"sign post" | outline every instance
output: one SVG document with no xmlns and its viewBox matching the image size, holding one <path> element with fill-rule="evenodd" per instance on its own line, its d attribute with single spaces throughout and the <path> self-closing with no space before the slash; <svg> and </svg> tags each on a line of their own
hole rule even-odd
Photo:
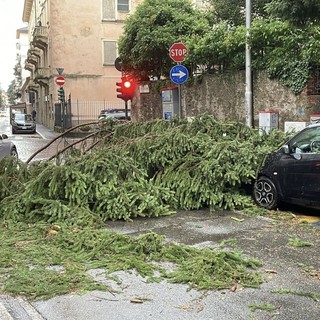
<svg viewBox="0 0 320 320">
<path fill-rule="evenodd" d="M 182 65 L 179 64 L 184 61 L 188 51 L 187 47 L 181 42 L 177 42 L 172 44 L 169 50 L 169 55 L 170 57 L 173 61 L 179 63 L 171 69 L 170 73 L 170 77 L 173 82 L 177 84 L 178 84 L 179 100 L 179 117 L 183 116 L 182 115 L 181 98 L 181 84 L 185 82 L 189 76 L 189 73 L 187 68 Z"/>
<path fill-rule="evenodd" d="M 61 107 L 61 121 L 63 132 L 65 128 L 65 118 L 66 114 L 65 109 L 65 98 L 63 86 L 65 83 L 65 78 L 61 75 L 57 77 L 55 81 L 58 86 L 59 84 L 60 88 L 58 90 L 58 96 L 60 101 Z"/>
</svg>

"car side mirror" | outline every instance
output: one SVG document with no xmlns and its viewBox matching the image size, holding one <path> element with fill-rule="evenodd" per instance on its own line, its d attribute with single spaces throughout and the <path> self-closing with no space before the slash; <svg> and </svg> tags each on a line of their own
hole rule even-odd
<svg viewBox="0 0 320 320">
<path fill-rule="evenodd" d="M 2 139 L 8 139 L 8 136 L 5 134 L 1 134 L 0 137 Z"/>
<path fill-rule="evenodd" d="M 284 154 L 290 154 L 290 150 L 288 145 L 284 145 L 281 147 L 281 151 L 282 150 Z"/>
</svg>

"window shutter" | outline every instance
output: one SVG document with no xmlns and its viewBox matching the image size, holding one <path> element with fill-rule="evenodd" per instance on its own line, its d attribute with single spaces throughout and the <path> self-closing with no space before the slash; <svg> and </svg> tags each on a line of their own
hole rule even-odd
<svg viewBox="0 0 320 320">
<path fill-rule="evenodd" d="M 108 20 L 114 20 L 116 19 L 115 4 L 115 0 L 102 0 L 102 15 L 103 19 Z"/>
<path fill-rule="evenodd" d="M 103 64 L 106 65 L 114 65 L 115 60 L 117 56 L 117 52 L 116 41 L 105 41 L 103 42 L 104 50 L 104 60 Z"/>
</svg>

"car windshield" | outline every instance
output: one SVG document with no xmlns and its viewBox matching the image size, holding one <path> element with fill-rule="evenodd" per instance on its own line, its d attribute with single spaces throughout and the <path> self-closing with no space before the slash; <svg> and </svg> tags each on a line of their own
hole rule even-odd
<svg viewBox="0 0 320 320">
<path fill-rule="evenodd" d="M 320 142 L 320 126 L 315 126 L 317 127 L 311 127 L 305 130 L 298 134 L 291 140 L 290 145 L 290 151 L 294 153 L 309 152 L 316 152 L 316 150 L 315 146 L 319 144 Z"/>
<path fill-rule="evenodd" d="M 22 121 L 32 121 L 32 116 L 28 114 L 15 114 L 15 120 Z"/>
</svg>

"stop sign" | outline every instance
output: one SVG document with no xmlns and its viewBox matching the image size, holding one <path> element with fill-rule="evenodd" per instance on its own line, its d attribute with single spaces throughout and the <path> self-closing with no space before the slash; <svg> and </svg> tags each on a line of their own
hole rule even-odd
<svg viewBox="0 0 320 320">
<path fill-rule="evenodd" d="M 65 78 L 62 76 L 58 76 L 56 79 L 56 84 L 60 86 L 63 86 L 65 82 Z"/>
<path fill-rule="evenodd" d="M 169 55 L 172 60 L 176 62 L 183 62 L 188 52 L 187 47 L 181 42 L 177 42 L 179 43 L 175 43 L 170 47 L 169 51 Z"/>
</svg>

